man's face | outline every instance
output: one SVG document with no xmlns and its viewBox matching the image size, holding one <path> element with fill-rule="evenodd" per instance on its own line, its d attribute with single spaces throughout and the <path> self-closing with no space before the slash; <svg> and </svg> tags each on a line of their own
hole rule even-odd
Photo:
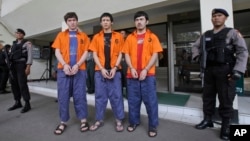
<svg viewBox="0 0 250 141">
<path fill-rule="evenodd" d="M 126 38 L 127 34 L 126 36 L 126 31 L 120 31 L 121 35 L 122 33 L 123 38 Z"/>
<path fill-rule="evenodd" d="M 216 27 L 223 26 L 227 18 L 224 14 L 220 13 L 217 13 L 212 15 L 212 19 L 211 20 L 215 28 Z"/>
<path fill-rule="evenodd" d="M 101 20 L 101 25 L 103 29 L 110 29 L 112 25 L 112 21 L 111 23 L 110 17 L 103 17 Z"/>
<path fill-rule="evenodd" d="M 23 39 L 24 37 L 24 35 L 22 33 L 18 32 L 15 33 L 16 39 Z"/>
<path fill-rule="evenodd" d="M 69 30 L 76 30 L 78 25 L 78 22 L 76 18 L 68 18 L 66 23 L 68 26 Z"/>
<path fill-rule="evenodd" d="M 142 17 L 137 17 L 135 20 L 135 25 L 138 30 L 142 30 L 145 29 L 148 22 L 144 16 L 140 16 Z"/>
</svg>

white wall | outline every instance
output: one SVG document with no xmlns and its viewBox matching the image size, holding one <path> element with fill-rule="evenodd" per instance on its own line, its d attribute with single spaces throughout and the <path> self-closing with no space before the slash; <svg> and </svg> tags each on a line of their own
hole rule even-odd
<svg viewBox="0 0 250 141">
<path fill-rule="evenodd" d="M 12 44 L 13 40 L 15 40 L 15 37 L 7 31 L 5 27 L 0 23 L 0 40 L 3 41 L 3 45 L 8 44 Z"/>
</svg>

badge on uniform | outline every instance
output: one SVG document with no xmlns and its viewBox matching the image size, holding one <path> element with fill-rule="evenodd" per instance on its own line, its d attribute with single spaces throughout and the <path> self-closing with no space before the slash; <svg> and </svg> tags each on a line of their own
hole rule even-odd
<svg viewBox="0 0 250 141">
<path fill-rule="evenodd" d="M 211 41 L 211 38 L 210 37 L 206 37 L 205 40 L 206 41 Z"/>
</svg>

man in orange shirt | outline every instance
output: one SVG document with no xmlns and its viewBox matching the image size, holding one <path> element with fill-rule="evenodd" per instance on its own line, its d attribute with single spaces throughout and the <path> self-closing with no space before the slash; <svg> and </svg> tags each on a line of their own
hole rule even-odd
<svg viewBox="0 0 250 141">
<path fill-rule="evenodd" d="M 127 129 L 129 132 L 133 132 L 140 123 L 140 114 L 141 102 L 143 101 L 146 107 L 149 122 L 148 127 L 148 137 L 154 137 L 157 135 L 158 117 L 158 101 L 156 91 L 155 66 L 156 61 L 158 57 L 158 53 L 163 51 L 157 36 L 145 27 L 148 23 L 148 15 L 144 11 L 140 11 L 134 14 L 134 19 L 136 30 L 128 36 L 125 42 L 122 52 L 125 53 L 125 58 L 128 65 L 127 78 L 127 92 L 129 111 L 129 125 Z"/>
<path fill-rule="evenodd" d="M 116 120 L 116 126 L 115 130 L 118 132 L 123 131 L 123 126 L 122 121 L 125 115 L 124 112 L 124 107 L 122 94 L 121 75 L 120 71 L 117 70 L 121 69 L 119 65 L 122 57 L 121 50 L 122 46 L 124 42 L 122 35 L 120 33 L 112 31 L 113 18 L 110 13 L 103 13 L 100 18 L 100 20 L 103 30 L 96 34 L 93 38 L 90 45 L 89 49 L 93 52 L 93 56 L 96 64 L 95 81 L 95 96 L 96 122 L 89 129 L 93 131 L 96 130 L 103 125 L 104 114 L 105 112 L 108 100 L 109 100 Z"/>
<path fill-rule="evenodd" d="M 78 22 L 78 18 L 75 12 L 68 12 L 64 17 L 65 22 L 69 26 L 67 30 L 58 34 L 52 46 L 55 50 L 55 54 L 58 61 L 57 79 L 58 93 L 58 100 L 61 123 L 59 124 L 54 132 L 57 136 L 63 133 L 67 126 L 66 123 L 69 119 L 69 109 L 70 97 L 72 96 L 74 101 L 74 105 L 77 117 L 77 118 L 81 120 L 80 131 L 83 132 L 88 130 L 89 128 L 87 121 L 88 112 L 86 94 L 86 69 L 84 63 L 88 53 L 88 47 L 90 42 L 88 36 L 84 33 L 78 30 L 77 26 Z"/>
</svg>

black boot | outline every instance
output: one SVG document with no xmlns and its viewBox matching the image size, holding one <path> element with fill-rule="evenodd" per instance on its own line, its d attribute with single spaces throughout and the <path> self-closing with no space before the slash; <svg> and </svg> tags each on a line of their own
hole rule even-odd
<svg viewBox="0 0 250 141">
<path fill-rule="evenodd" d="M 21 111 L 21 113 L 25 113 L 29 111 L 31 108 L 30 103 L 29 102 L 25 102 L 25 106 L 24 107 Z"/>
<path fill-rule="evenodd" d="M 8 108 L 8 111 L 10 111 L 14 110 L 18 108 L 21 108 L 22 106 L 21 102 L 20 101 L 16 101 L 14 105 L 12 107 Z"/>
<path fill-rule="evenodd" d="M 227 118 L 228 119 L 224 119 L 223 117 L 222 122 L 220 136 L 220 138 L 224 140 L 229 140 L 230 138 L 230 122 L 231 120 Z"/>
<path fill-rule="evenodd" d="M 213 122 L 211 116 L 205 116 L 204 118 L 199 124 L 195 125 L 195 128 L 198 129 L 204 129 L 208 127 L 214 127 Z"/>
</svg>

